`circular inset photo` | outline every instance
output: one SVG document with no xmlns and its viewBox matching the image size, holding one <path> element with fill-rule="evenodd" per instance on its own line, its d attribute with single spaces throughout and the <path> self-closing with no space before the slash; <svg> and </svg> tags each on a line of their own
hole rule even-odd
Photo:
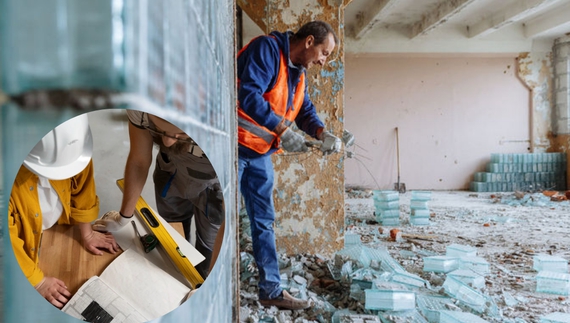
<svg viewBox="0 0 570 323">
<path fill-rule="evenodd" d="M 91 322 L 145 322 L 162 316 L 178 307 L 191 297 L 199 297 L 198 289 L 208 276 L 221 246 L 225 213 L 223 193 L 217 174 L 205 153 L 195 141 L 172 122 L 142 111 L 110 109 L 92 112 L 75 117 L 59 125 L 43 137 L 27 155 L 18 172 L 9 197 L 8 219 L 10 238 L 16 259 L 29 282 L 49 303 L 76 318 Z"/>
</svg>

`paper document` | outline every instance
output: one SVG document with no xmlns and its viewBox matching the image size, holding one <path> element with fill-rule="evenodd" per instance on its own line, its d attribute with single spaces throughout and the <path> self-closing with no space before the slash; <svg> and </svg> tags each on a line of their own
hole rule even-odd
<svg viewBox="0 0 570 323">
<path fill-rule="evenodd" d="M 97 318 L 97 322 L 104 323 L 109 322 L 118 323 L 122 322 L 135 323 L 142 323 L 162 316 L 178 307 L 190 290 L 188 287 L 151 262 L 134 250 L 128 249 L 113 261 L 99 277 L 95 276 L 89 279 L 68 302 L 61 310 L 76 318 L 92 322 L 93 318 Z"/>
</svg>

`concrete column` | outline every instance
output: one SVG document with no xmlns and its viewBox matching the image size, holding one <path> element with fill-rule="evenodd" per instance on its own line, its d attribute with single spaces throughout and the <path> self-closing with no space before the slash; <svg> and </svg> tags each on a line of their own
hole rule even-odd
<svg viewBox="0 0 570 323">
<path fill-rule="evenodd" d="M 570 160 L 570 35 L 556 39 L 553 48 L 553 57 L 554 73 L 553 96 L 555 120 L 554 131 L 555 135 L 553 145 L 554 151 L 566 151 L 568 156 L 568 160 Z M 570 187 L 570 176 L 567 175 L 567 187 Z M 567 174 L 570 174 L 570 161 L 568 164 Z"/>
<path fill-rule="evenodd" d="M 296 154 L 284 153 L 273 157 L 276 178 L 274 193 L 276 216 L 275 227 L 278 251 L 289 254 L 306 253 L 329 256 L 343 247 L 344 223 L 344 153 L 324 156 L 318 150 L 305 154 Z M 329 131 L 341 138 L 343 129 L 344 91 L 344 9 L 351 0 L 329 0 L 289 1 L 274 0 L 256 1 L 237 0 L 237 3 L 259 27 L 267 33 L 274 30 L 283 31 L 290 30 L 295 31 L 303 24 L 313 20 L 322 20 L 328 22 L 335 30 L 340 41 L 325 67 L 313 67 L 307 74 L 309 92 L 320 116 Z"/>
<path fill-rule="evenodd" d="M 551 93 L 552 85 L 552 63 L 551 52 L 532 52 L 530 53 L 521 53 L 517 59 L 518 65 L 518 69 L 517 73 L 519 78 L 530 91 L 529 103 L 530 115 L 530 152 L 546 152 L 551 146 L 553 117 L 552 106 L 553 106 Z"/>
<path fill-rule="evenodd" d="M 570 36 L 555 39 L 553 50 L 554 80 L 553 91 L 555 120 L 554 129 L 556 134 L 570 134 L 570 120 L 569 116 L 570 112 L 570 89 L 569 85 L 570 81 Z"/>
</svg>

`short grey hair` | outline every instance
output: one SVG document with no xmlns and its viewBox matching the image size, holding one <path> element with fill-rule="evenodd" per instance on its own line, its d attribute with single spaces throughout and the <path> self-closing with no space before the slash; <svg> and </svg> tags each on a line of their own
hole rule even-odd
<svg viewBox="0 0 570 323">
<path fill-rule="evenodd" d="M 336 43 L 338 44 L 338 38 L 331 26 L 327 23 L 323 21 L 312 21 L 305 24 L 292 36 L 292 39 L 297 41 L 302 40 L 311 35 L 315 38 L 315 45 L 319 45 L 325 41 L 329 34 L 332 34 Z"/>
</svg>

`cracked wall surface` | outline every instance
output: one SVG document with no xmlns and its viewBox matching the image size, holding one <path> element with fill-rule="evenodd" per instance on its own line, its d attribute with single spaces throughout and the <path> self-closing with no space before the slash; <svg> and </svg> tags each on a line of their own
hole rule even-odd
<svg viewBox="0 0 570 323">
<path fill-rule="evenodd" d="M 531 53 L 521 53 L 517 59 L 518 65 L 518 75 L 520 79 L 531 92 L 530 105 L 531 113 L 530 111 L 531 119 L 530 130 L 531 152 L 545 152 L 551 147 L 552 129 L 552 77 L 553 73 L 551 52 L 533 52 Z"/>
<path fill-rule="evenodd" d="M 531 90 L 530 106 L 531 112 L 531 152 L 565 152 L 570 155 L 570 135 L 566 133 L 556 133 L 555 128 L 559 114 L 555 110 L 555 104 L 553 96 L 553 82 L 555 75 L 552 60 L 553 62 L 552 52 L 532 52 L 519 54 L 518 60 L 518 75 L 522 82 Z M 570 177 L 567 178 L 567 187 L 570 187 Z M 570 162 L 567 170 L 570 172 Z"/>
<path fill-rule="evenodd" d="M 344 153 L 323 156 L 317 149 L 305 154 L 293 154 L 285 153 L 273 156 L 275 175 L 274 195 L 276 215 L 275 228 L 278 251 L 289 254 L 306 253 L 329 256 L 343 247 L 344 225 Z M 351 0 L 337 1 L 333 0 L 285 1 L 270 0 L 255 2 L 243 0 L 236 2 L 258 26 L 266 33 L 276 30 L 283 31 L 289 30 L 296 31 L 302 24 L 315 20 L 322 20 L 328 22 L 336 32 L 339 39 L 339 43 L 330 57 L 326 66 L 322 68 L 314 67 L 307 72 L 308 87 L 311 98 L 317 109 L 319 116 L 325 124 L 326 128 L 338 137 L 342 137 L 343 125 L 344 93 L 344 55 L 343 42 L 344 36 L 343 9 Z"/>
</svg>

